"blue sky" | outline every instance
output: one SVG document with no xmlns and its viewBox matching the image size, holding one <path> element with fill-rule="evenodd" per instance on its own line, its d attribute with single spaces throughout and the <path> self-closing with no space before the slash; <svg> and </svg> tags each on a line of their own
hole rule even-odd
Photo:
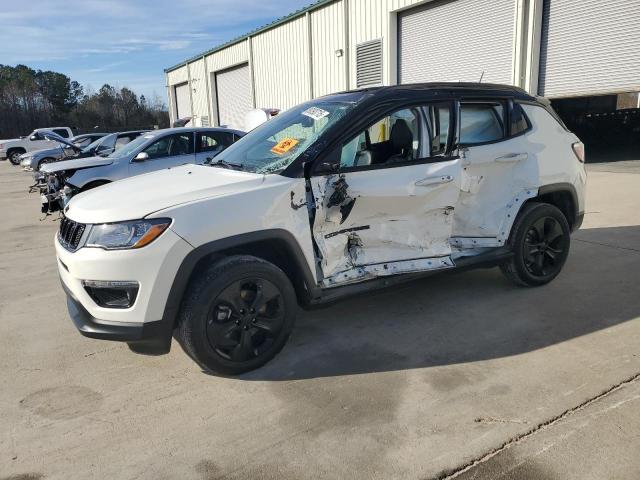
<svg viewBox="0 0 640 480">
<path fill-rule="evenodd" d="M 21 63 L 37 69 L 60 71 L 84 85 L 97 90 L 105 83 L 120 87 L 125 86 L 150 97 L 155 92 L 166 102 L 164 69 L 312 3 L 312 0 L 41 0 L 22 2 L 14 0 L 0 0 L 0 64 L 15 65 Z"/>
</svg>

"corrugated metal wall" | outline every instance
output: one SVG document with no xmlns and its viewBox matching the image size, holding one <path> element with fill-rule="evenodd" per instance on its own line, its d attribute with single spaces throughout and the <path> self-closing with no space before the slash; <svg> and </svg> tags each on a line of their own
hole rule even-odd
<svg viewBox="0 0 640 480">
<path fill-rule="evenodd" d="M 195 117 L 209 117 L 209 108 L 207 94 L 207 81 L 205 75 L 205 63 L 203 59 L 199 60 L 188 64 L 189 72 L 191 80 L 192 96 L 193 105 L 192 108 L 192 115 Z"/>
<path fill-rule="evenodd" d="M 255 99 L 257 108 L 277 107 L 283 109 L 287 109 L 308 99 L 310 91 L 309 53 L 308 42 L 308 29 L 306 17 L 301 17 L 259 34 L 252 38 Z"/>
<path fill-rule="evenodd" d="M 327 6 L 311 12 L 311 26 L 313 73 L 313 96 L 317 97 L 338 91 L 347 90 L 346 73 L 346 54 L 344 6 L 342 1 L 338 1 Z M 336 56 L 336 50 L 342 50 L 342 56 Z"/>
<path fill-rule="evenodd" d="M 544 9 L 539 90 L 542 95 L 553 97 L 561 97 L 640 90 L 640 0 L 545 0 Z"/>
<path fill-rule="evenodd" d="M 216 52 L 206 57 L 209 71 L 213 73 L 219 70 L 223 70 L 249 61 L 248 42 L 245 40 Z"/>
</svg>

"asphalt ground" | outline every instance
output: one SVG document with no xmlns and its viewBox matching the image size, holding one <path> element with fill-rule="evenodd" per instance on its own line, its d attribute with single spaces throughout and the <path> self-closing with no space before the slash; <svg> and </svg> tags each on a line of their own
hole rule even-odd
<svg viewBox="0 0 640 480">
<path fill-rule="evenodd" d="M 484 479 L 640 479 L 640 204 L 640 163 L 591 165 L 584 227 L 572 237 L 571 255 L 562 274 L 548 286 L 529 290 L 512 286 L 496 268 L 431 277 L 396 289 L 351 299 L 321 310 L 301 312 L 292 339 L 276 359 L 261 370 L 230 380 L 203 373 L 175 343 L 170 354 L 158 357 L 136 355 L 123 345 L 80 337 L 67 315 L 65 298 L 58 281 L 53 241 L 58 222 L 50 217 L 41 222 L 37 195 L 26 193 L 31 176 L 5 162 L 0 162 L 0 196 L 4 208 L 0 238 L 0 479 L 80 478 L 167 479 L 426 479 L 445 478 Z"/>
</svg>

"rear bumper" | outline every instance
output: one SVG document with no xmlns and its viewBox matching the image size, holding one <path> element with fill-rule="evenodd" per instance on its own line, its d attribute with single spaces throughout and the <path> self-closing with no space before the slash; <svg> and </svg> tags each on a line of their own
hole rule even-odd
<svg viewBox="0 0 640 480">
<path fill-rule="evenodd" d="M 62 286 L 67 296 L 67 307 L 71 318 L 75 326 L 82 335 L 91 338 L 115 341 L 126 342 L 132 350 L 141 353 L 156 355 L 168 353 L 170 348 L 173 326 L 172 322 L 163 320 L 141 323 L 111 322 L 97 319 L 90 314 L 74 296 L 70 290 L 61 279 Z"/>
</svg>

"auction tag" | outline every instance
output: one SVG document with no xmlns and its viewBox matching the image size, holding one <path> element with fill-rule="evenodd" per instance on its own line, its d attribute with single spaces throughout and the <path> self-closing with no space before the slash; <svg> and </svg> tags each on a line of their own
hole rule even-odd
<svg viewBox="0 0 640 480">
<path fill-rule="evenodd" d="M 329 115 L 330 112 L 327 111 L 317 107 L 311 107 L 308 109 L 301 113 L 315 120 L 318 120 Z"/>
<path fill-rule="evenodd" d="M 282 155 L 286 153 L 296 146 L 300 142 L 293 138 L 285 138 L 278 142 L 275 146 L 271 148 L 271 151 L 279 155 Z"/>
</svg>

